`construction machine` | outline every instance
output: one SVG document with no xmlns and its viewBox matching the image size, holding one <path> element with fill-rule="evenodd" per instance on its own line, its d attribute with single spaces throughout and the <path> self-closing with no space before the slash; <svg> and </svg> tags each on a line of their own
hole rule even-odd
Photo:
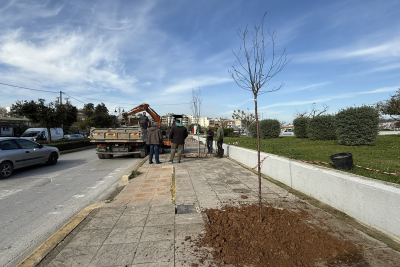
<svg viewBox="0 0 400 267">
<path fill-rule="evenodd" d="M 161 125 L 161 118 L 149 105 L 144 103 L 132 109 L 128 112 L 122 114 L 125 125 L 119 128 L 96 128 L 92 127 L 90 131 L 90 137 L 92 142 L 97 144 L 96 153 L 100 159 L 110 159 L 115 155 L 138 154 L 142 157 L 146 156 L 148 151 L 146 146 L 147 136 L 147 130 L 140 127 L 138 122 L 138 118 L 133 118 L 128 116 L 134 115 L 140 112 L 148 112 L 154 121 L 158 122 L 159 128 Z M 163 153 L 165 149 L 171 146 L 171 143 L 168 136 L 170 126 L 165 130 L 161 131 L 163 138 L 163 144 L 161 145 L 160 152 Z"/>
</svg>

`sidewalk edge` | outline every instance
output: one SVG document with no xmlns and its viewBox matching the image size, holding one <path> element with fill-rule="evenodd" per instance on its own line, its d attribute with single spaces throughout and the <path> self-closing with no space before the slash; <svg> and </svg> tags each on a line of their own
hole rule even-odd
<svg viewBox="0 0 400 267">
<path fill-rule="evenodd" d="M 104 205 L 104 202 L 100 202 L 91 205 L 82 210 L 67 223 L 59 230 L 49 238 L 33 252 L 22 261 L 22 262 L 17 265 L 17 267 L 34 267 L 52 250 L 71 232 L 78 226 L 80 222 L 82 222 L 91 211 Z"/>
</svg>

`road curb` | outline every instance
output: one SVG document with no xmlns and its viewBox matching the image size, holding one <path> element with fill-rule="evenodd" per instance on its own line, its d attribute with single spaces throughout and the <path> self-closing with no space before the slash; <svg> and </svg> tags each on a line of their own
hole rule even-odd
<svg viewBox="0 0 400 267">
<path fill-rule="evenodd" d="M 126 185 L 129 181 L 129 177 L 133 171 L 137 170 L 140 167 L 147 161 L 148 157 L 147 155 L 145 158 L 144 158 L 136 164 L 127 172 L 121 177 L 121 180 L 120 185 Z"/>
<path fill-rule="evenodd" d="M 91 205 L 85 208 L 76 215 L 67 223 L 60 229 L 49 238 L 34 251 L 21 262 L 16 267 L 34 267 L 44 259 L 52 250 L 74 230 L 89 214 L 93 210 L 102 207 L 106 201 L 102 201 Z M 120 186 L 126 185 L 129 181 L 129 177 L 132 172 L 140 167 L 145 163 L 149 156 L 147 156 L 140 161 L 132 168 L 121 177 Z M 90 148 L 89 146 L 84 148 Z M 77 149 L 73 151 L 78 151 Z M 72 150 L 68 152 L 73 152 Z"/>
<path fill-rule="evenodd" d="M 49 238 L 33 252 L 20 263 L 16 267 L 34 267 L 52 250 L 70 233 L 84 220 L 91 211 L 104 205 L 104 201 L 99 203 L 96 203 L 87 207 L 80 212 L 75 216 L 66 224 L 59 230 Z"/>
</svg>

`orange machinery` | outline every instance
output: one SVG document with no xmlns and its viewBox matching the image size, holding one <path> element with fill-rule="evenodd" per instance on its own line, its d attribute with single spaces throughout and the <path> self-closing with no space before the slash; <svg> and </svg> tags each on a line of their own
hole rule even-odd
<svg viewBox="0 0 400 267">
<path fill-rule="evenodd" d="M 149 105 L 149 104 L 144 103 L 140 105 L 139 105 L 128 112 L 127 113 L 123 113 L 122 115 L 127 126 L 133 126 L 131 125 L 130 125 L 130 121 L 128 117 L 129 115 L 133 115 L 138 113 L 141 112 L 147 112 L 154 120 L 154 121 L 158 122 L 158 126 L 160 129 L 161 125 L 161 118 L 157 113 L 157 112 L 152 109 Z M 163 131 L 163 137 L 164 141 L 163 142 L 164 146 L 168 146 L 169 147 L 171 146 L 171 142 L 167 139 L 169 139 L 166 133 L 166 132 Z"/>
</svg>

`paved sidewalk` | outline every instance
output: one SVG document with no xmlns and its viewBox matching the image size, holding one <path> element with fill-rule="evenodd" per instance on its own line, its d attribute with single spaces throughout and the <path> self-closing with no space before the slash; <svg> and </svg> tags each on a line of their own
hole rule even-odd
<svg viewBox="0 0 400 267">
<path fill-rule="evenodd" d="M 115 199 L 92 212 L 77 231 L 71 241 L 56 255 L 44 261 L 40 266 L 130 266 L 195 266 L 194 263 L 200 266 L 210 266 L 208 261 L 200 264 L 190 241 L 205 229 L 200 209 L 219 207 L 229 203 L 236 206 L 238 202 L 257 202 L 258 181 L 256 174 L 228 159 L 210 158 L 183 158 L 182 163 L 166 164 L 169 155 L 161 155 L 162 164 L 145 164 L 138 169 L 142 174 L 131 180 Z M 332 229 L 340 235 L 365 247 L 364 257 L 372 266 L 399 266 L 400 254 L 381 243 L 315 207 L 299 199 L 287 191 L 263 179 L 263 200 L 279 208 L 286 208 L 294 211 L 307 210 L 311 215 L 310 221 Z M 189 142 L 185 148 L 185 152 L 196 152 L 197 142 Z M 175 177 L 176 198 L 174 203 L 172 198 L 173 176 Z"/>
</svg>

